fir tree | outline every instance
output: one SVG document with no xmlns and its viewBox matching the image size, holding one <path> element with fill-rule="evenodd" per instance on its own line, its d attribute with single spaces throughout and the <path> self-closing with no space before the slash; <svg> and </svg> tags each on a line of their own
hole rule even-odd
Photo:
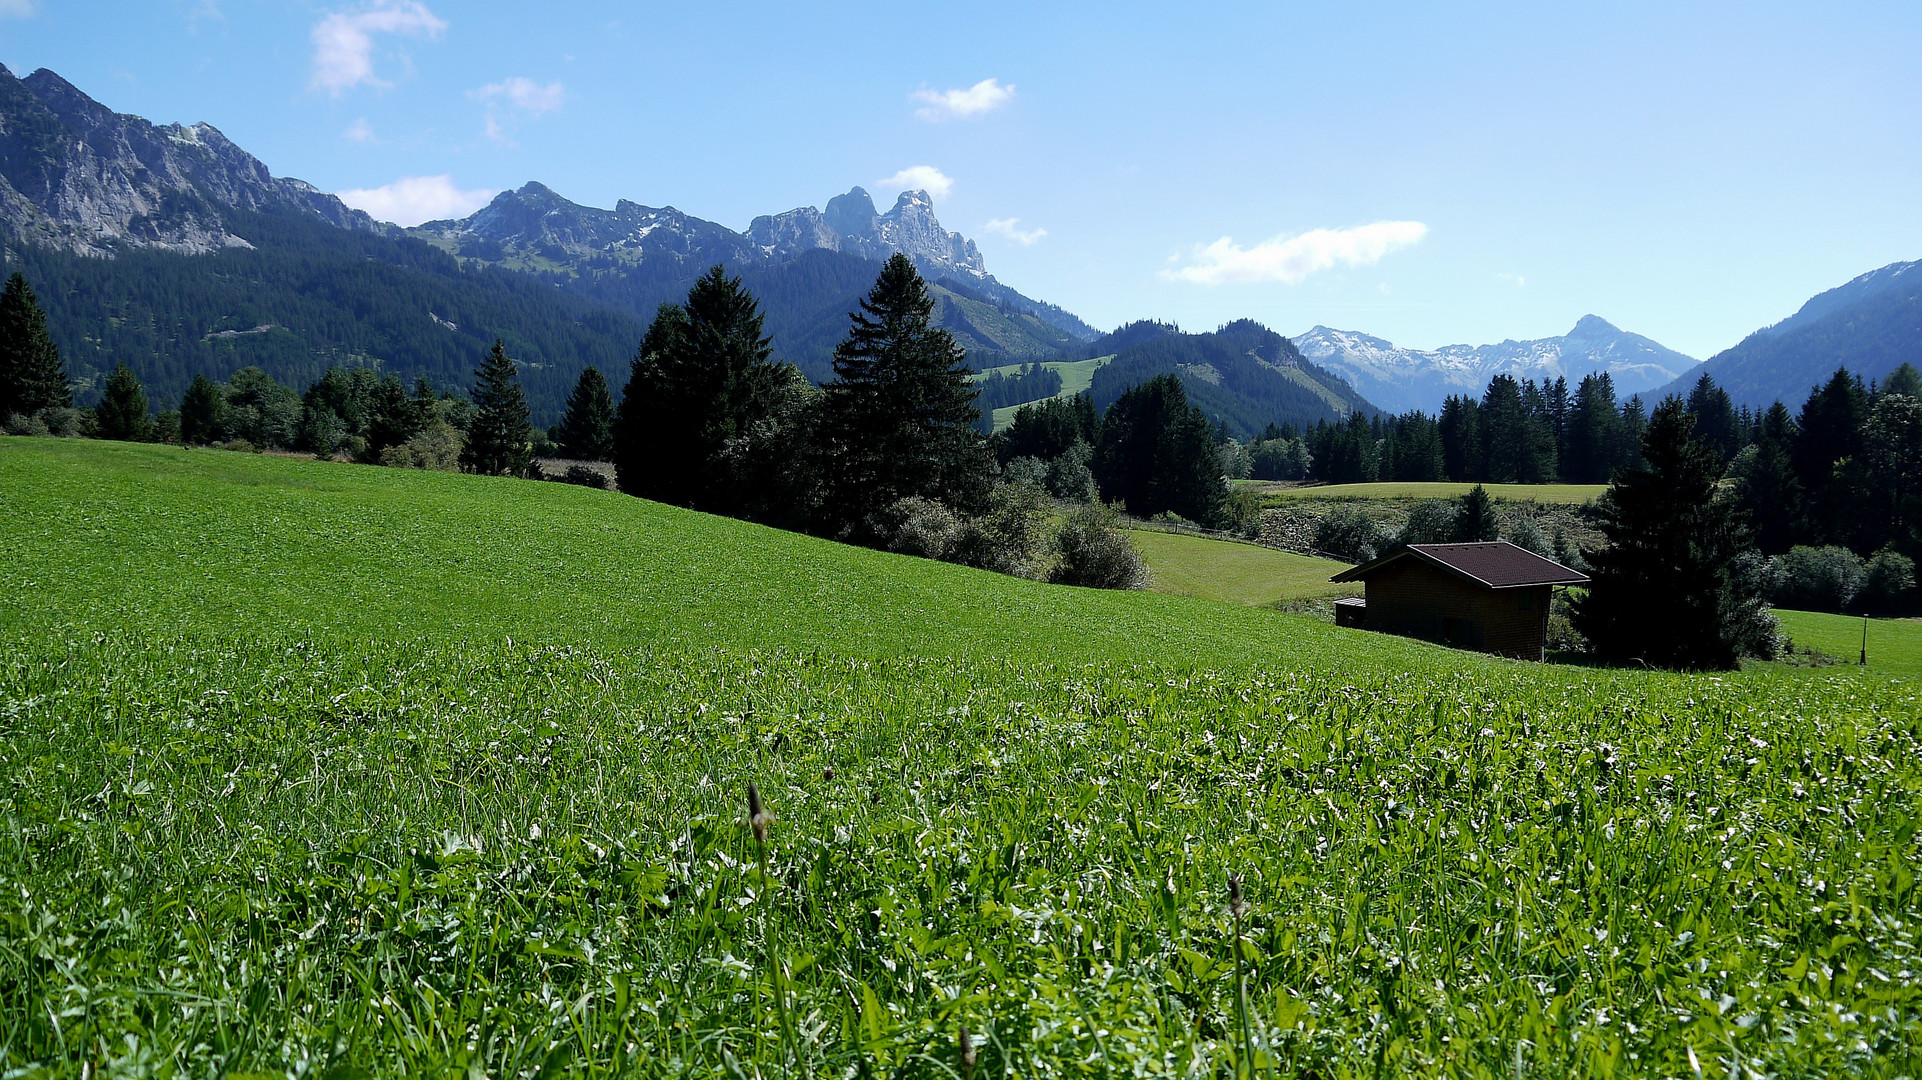
<svg viewBox="0 0 1922 1080">
<path fill-rule="evenodd" d="M 1498 522 L 1493 508 L 1493 501 L 1482 485 L 1478 484 L 1460 498 L 1455 523 L 1455 542 L 1468 543 L 1493 541 L 1499 538 Z"/>
<path fill-rule="evenodd" d="M 1673 397 L 1657 408 L 1639 447 L 1645 466 L 1623 470 L 1597 505 L 1598 524 L 1608 544 L 1582 553 L 1592 567 L 1592 584 L 1574 608 L 1575 627 L 1604 659 L 1683 669 L 1733 668 L 1744 655 L 1768 655 L 1773 649 L 1774 626 L 1755 580 L 1740 564 L 1753 547 L 1738 503 L 1716 489 L 1721 470 L 1717 451 L 1693 436 L 1694 417 Z"/>
<path fill-rule="evenodd" d="M 1758 426 L 1753 455 L 1747 457 L 1741 480 L 1742 499 L 1752 525 L 1759 550 L 1768 555 L 1781 555 L 1794 544 L 1804 501 L 1803 489 L 1792 467 L 1790 453 L 1796 437 L 1796 423 L 1779 400 L 1764 413 Z"/>
<path fill-rule="evenodd" d="M 1110 407 L 1101 424 L 1101 438 L 1093 464 L 1103 499 L 1121 501 L 1131 515 L 1146 518 L 1168 511 L 1206 526 L 1221 521 L 1227 491 L 1210 425 L 1203 411 L 1190 404 L 1178 375 L 1163 374 L 1127 391 Z"/>
<path fill-rule="evenodd" d="M 1727 392 L 1718 386 L 1708 373 L 1704 373 L 1697 381 L 1686 400 L 1686 409 L 1695 419 L 1695 437 L 1716 450 L 1725 466 L 1746 443 L 1746 433 Z"/>
<path fill-rule="evenodd" d="M 488 356 L 476 373 L 476 382 L 471 394 L 476 410 L 459 462 L 462 471 L 486 475 L 528 476 L 533 472 L 532 433 L 525 396 L 516 379 L 517 367 L 506 355 L 503 342 L 497 339 Z"/>
<path fill-rule="evenodd" d="M 116 366 L 104 385 L 101 399 L 94 412 L 96 434 L 104 440 L 143 441 L 150 437 L 151 425 L 146 396 L 139 380 L 127 365 L 123 363 Z"/>
<path fill-rule="evenodd" d="M 1448 480 L 1456 482 L 1479 481 L 1483 479 L 1484 455 L 1477 403 L 1472 397 L 1451 395 L 1445 402 L 1438 421 L 1439 436 L 1441 440 L 1444 472 Z"/>
<path fill-rule="evenodd" d="M 757 300 L 718 265 L 693 284 L 684 305 L 662 305 L 632 364 L 615 430 L 614 459 L 621 488 L 630 494 L 718 513 L 739 514 L 747 504 L 764 501 L 761 493 L 773 480 L 744 464 L 769 462 L 750 443 L 770 437 L 768 427 L 792 404 L 793 367 L 770 362 L 771 349 Z"/>
<path fill-rule="evenodd" d="M 858 535 L 879 511 L 905 497 L 920 496 L 972 515 L 985 509 L 993 462 L 976 424 L 980 416 L 963 351 L 946 330 L 933 327 L 934 299 L 907 256 L 897 253 L 888 260 L 875 284 L 852 317 L 852 328 L 834 354 L 835 380 L 823 388 L 822 433 L 829 528 Z M 1213 439 L 1204 422 L 1204 437 L 1213 455 Z"/>
<path fill-rule="evenodd" d="M 47 331 L 46 316 L 23 274 L 15 272 L 0 293 L 0 423 L 13 414 L 31 414 L 48 407 L 72 407 L 72 396 L 58 351 Z"/>
<path fill-rule="evenodd" d="M 589 366 L 583 371 L 568 401 L 565 414 L 560 424 L 550 432 L 550 436 L 560 447 L 562 456 L 585 461 L 608 461 L 613 455 L 615 412 L 608 383 L 597 367 Z"/>
<path fill-rule="evenodd" d="M 182 442 L 188 445 L 205 445 L 221 439 L 227 402 L 223 388 L 202 373 L 196 375 L 182 399 L 180 410 L 180 428 Z"/>
</svg>

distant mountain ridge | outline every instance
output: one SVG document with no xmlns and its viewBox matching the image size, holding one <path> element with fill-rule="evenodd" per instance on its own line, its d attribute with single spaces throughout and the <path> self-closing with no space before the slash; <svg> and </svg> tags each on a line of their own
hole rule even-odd
<svg viewBox="0 0 1922 1080">
<path fill-rule="evenodd" d="M 1844 367 L 1868 380 L 1880 380 L 1905 361 L 1922 368 L 1922 261 L 1892 263 L 1813 297 L 1788 318 L 1756 332 L 1705 362 L 1700 372 L 1690 372 L 1663 388 L 1663 393 L 1685 394 L 1702 372 L 1710 375 L 1738 404 L 1760 409 L 1779 399 L 1794 409 L 1838 368 Z"/>
<path fill-rule="evenodd" d="M 225 211 L 280 211 L 309 216 L 339 227 L 374 232 L 384 228 L 370 217 L 299 179 L 273 177 L 267 167 L 208 124 L 158 126 L 136 116 L 113 113 L 50 70 L 41 69 L 21 80 L 0 64 L 0 223 L 18 239 L 91 256 L 110 256 L 119 245 L 199 255 L 251 244 L 226 226 Z"/>
<path fill-rule="evenodd" d="M 1476 346 L 1453 345 L 1434 350 L 1407 349 L 1364 334 L 1318 326 L 1292 339 L 1302 356 L 1340 376 L 1377 406 L 1392 412 L 1437 411 L 1448 396 L 1466 394 L 1479 397 L 1492 377 L 1503 373 L 1520 379 L 1549 380 L 1563 376 L 1572 384 L 1590 373 L 1608 372 L 1622 396 L 1653 390 L 1698 367 L 1697 361 L 1642 336 L 1621 330 L 1595 315 L 1584 316 L 1568 334 L 1559 337 Z"/>
</svg>

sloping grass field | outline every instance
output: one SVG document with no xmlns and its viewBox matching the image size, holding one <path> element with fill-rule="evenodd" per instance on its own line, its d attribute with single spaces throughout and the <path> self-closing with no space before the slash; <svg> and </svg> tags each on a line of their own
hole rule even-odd
<svg viewBox="0 0 1922 1080">
<path fill-rule="evenodd" d="M 0 1073 L 9 1076 L 852 1076 L 1915 1075 L 1922 1011 L 1917 949 L 1918 708 L 1912 681 L 1844 668 L 1689 675 L 1556 668 L 1492 660 L 1205 599 L 1056 588 L 811 540 L 581 488 L 79 441 L 0 439 Z M 745 822 L 750 782 L 774 817 L 763 848 Z M 1231 912 L 1228 875 L 1245 875 L 1245 913 Z"/>
<path fill-rule="evenodd" d="M 1306 556 L 1262 546 L 1170 532 L 1139 530 L 1130 534 L 1152 574 L 1151 590 L 1255 607 L 1272 607 L 1289 601 L 1359 595 L 1358 586 L 1330 583 L 1330 577 L 1350 567 L 1346 563 Z"/>
</svg>

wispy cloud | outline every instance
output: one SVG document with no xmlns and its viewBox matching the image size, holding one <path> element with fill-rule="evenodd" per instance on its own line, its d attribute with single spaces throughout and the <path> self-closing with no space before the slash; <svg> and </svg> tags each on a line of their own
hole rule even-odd
<svg viewBox="0 0 1922 1080">
<path fill-rule="evenodd" d="M 1366 266 L 1375 264 L 1387 254 L 1418 242 L 1429 232 L 1425 223 L 1410 221 L 1387 221 L 1346 229 L 1319 229 L 1291 237 L 1280 237 L 1246 249 L 1227 237 L 1196 248 L 1189 264 L 1161 272 L 1164 278 L 1211 286 L 1233 283 L 1262 282 L 1299 283 L 1315 272 L 1338 266 Z"/>
<path fill-rule="evenodd" d="M 1030 246 L 1049 235 L 1043 227 L 1024 231 L 1018 227 L 1019 218 L 991 219 L 983 227 L 984 231 L 1004 236 L 1023 246 Z"/>
<path fill-rule="evenodd" d="M 563 102 L 564 90 L 562 83 L 556 81 L 544 86 L 529 78 L 516 76 L 469 92 L 469 96 L 476 100 L 487 101 L 503 99 L 518 108 L 534 114 L 557 110 Z"/>
<path fill-rule="evenodd" d="M 362 83 L 378 87 L 391 86 L 376 75 L 373 60 L 374 34 L 383 33 L 434 39 L 449 26 L 418 0 L 385 0 L 371 7 L 352 12 L 338 12 L 327 15 L 310 32 L 314 48 L 311 88 L 324 89 L 337 96 Z"/>
<path fill-rule="evenodd" d="M 923 105 L 914 112 L 918 118 L 931 122 L 978 117 L 1006 105 L 1016 95 L 1013 84 L 1001 85 L 996 78 L 987 78 L 967 88 L 953 88 L 942 91 L 922 88 L 911 94 L 911 99 Z"/>
<path fill-rule="evenodd" d="M 0 0 L 0 18 L 28 18 L 33 16 L 37 10 L 34 0 Z"/>
<path fill-rule="evenodd" d="M 496 193 L 485 189 L 463 190 L 455 185 L 450 175 L 404 177 L 381 187 L 340 191 L 337 196 L 348 206 L 365 211 L 377 219 L 409 227 L 428 221 L 468 216 L 486 204 Z"/>
<path fill-rule="evenodd" d="M 543 85 L 525 77 L 516 76 L 469 91 L 468 98 L 487 103 L 484 129 L 488 139 L 512 146 L 512 140 L 500 116 L 499 107 L 502 103 L 527 116 L 536 116 L 561 108 L 565 94 L 563 84 L 558 81 Z"/>
<path fill-rule="evenodd" d="M 364 117 L 358 119 L 342 133 L 342 137 L 351 141 L 365 143 L 377 142 L 376 135 L 370 122 Z"/>
<path fill-rule="evenodd" d="M 877 181 L 875 187 L 885 191 L 922 190 L 934 199 L 944 199 L 953 188 L 954 181 L 933 166 L 919 165 L 906 168 L 889 177 Z"/>
<path fill-rule="evenodd" d="M 1514 285 L 1519 288 L 1526 286 L 1526 280 L 1524 276 L 1519 274 L 1504 272 L 1499 272 L 1495 274 L 1496 279 L 1505 283 Z"/>
</svg>

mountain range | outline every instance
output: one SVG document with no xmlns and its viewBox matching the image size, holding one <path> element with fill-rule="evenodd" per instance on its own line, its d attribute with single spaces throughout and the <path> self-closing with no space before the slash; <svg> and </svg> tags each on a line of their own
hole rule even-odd
<svg viewBox="0 0 1922 1080">
<path fill-rule="evenodd" d="M 1883 378 L 1904 362 L 1922 368 L 1922 261 L 1892 263 L 1813 297 L 1788 318 L 1756 332 L 1705 362 L 1700 372 L 1690 372 L 1663 388 L 1663 393 L 1685 394 L 1700 373 L 1708 373 L 1738 404 L 1760 409 L 1779 399 L 1794 409 L 1841 366 L 1869 381 Z"/>
<path fill-rule="evenodd" d="M 1397 413 L 1415 409 L 1437 413 L 1446 398 L 1455 395 L 1480 396 L 1490 380 L 1499 374 L 1547 382 L 1562 376 L 1572 385 L 1585 375 L 1608 371 L 1620 396 L 1650 392 L 1697 368 L 1697 361 L 1642 336 L 1622 331 L 1594 314 L 1580 319 L 1568 334 L 1558 337 L 1475 346 L 1453 345 L 1433 350 L 1408 349 L 1362 333 L 1318 326 L 1292 339 L 1304 358 L 1344 378 L 1367 399 L 1383 409 Z"/>
</svg>

